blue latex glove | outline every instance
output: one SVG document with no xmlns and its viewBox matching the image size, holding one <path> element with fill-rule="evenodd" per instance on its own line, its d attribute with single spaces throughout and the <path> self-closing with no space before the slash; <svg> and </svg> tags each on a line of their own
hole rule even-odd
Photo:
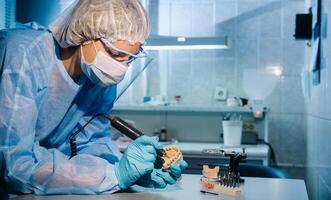
<svg viewBox="0 0 331 200">
<path fill-rule="evenodd" d="M 154 169 L 151 174 L 146 174 L 139 179 L 137 183 L 139 185 L 144 187 L 155 188 L 165 188 L 167 184 L 173 185 L 181 177 L 182 171 L 183 170 L 189 165 L 183 160 L 179 165 L 177 164 L 172 164 L 169 169 L 170 170 Z"/>
<path fill-rule="evenodd" d="M 146 174 L 139 179 L 136 183 L 138 185 L 149 188 L 165 188 L 167 184 L 168 184 L 172 185 L 176 183 L 176 178 L 175 178 L 167 171 L 160 169 L 155 169 L 150 173 Z"/>
<path fill-rule="evenodd" d="M 182 171 L 188 167 L 188 165 L 186 161 L 182 160 L 179 164 L 178 166 L 178 164 L 174 164 L 170 165 L 169 172 L 172 176 L 176 178 L 176 180 L 181 177 Z"/>
<path fill-rule="evenodd" d="M 115 173 L 117 177 L 119 186 L 121 189 L 125 189 L 132 185 L 139 179 L 146 174 L 152 173 L 157 154 L 156 153 L 156 149 L 162 149 L 162 145 L 158 141 L 158 137 L 141 136 L 130 144 L 128 146 L 120 161 L 115 164 Z"/>
</svg>

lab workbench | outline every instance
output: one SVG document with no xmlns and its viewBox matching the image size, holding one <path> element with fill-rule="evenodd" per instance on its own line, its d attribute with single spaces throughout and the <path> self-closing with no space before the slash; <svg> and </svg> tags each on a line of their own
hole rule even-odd
<svg viewBox="0 0 331 200">
<path fill-rule="evenodd" d="M 243 188 L 243 192 L 242 196 L 236 198 L 234 197 L 222 195 L 204 194 L 200 193 L 199 180 L 201 176 L 197 175 L 183 175 L 180 184 L 173 186 L 168 186 L 164 189 L 149 189 L 136 186 L 132 186 L 131 191 L 107 195 L 67 195 L 45 196 L 26 195 L 15 197 L 14 200 L 69 200 L 67 199 L 76 200 L 120 200 L 181 200 L 185 199 L 196 200 L 212 200 L 216 199 L 229 200 L 267 200 L 308 200 L 308 197 L 305 184 L 303 180 L 293 179 L 284 179 L 262 178 L 252 178 L 244 177 L 245 181 L 242 187 Z"/>
<path fill-rule="evenodd" d="M 250 163 L 265 165 L 265 166 L 269 164 L 269 148 L 266 144 L 248 145 L 243 145 L 236 147 L 229 148 L 220 143 L 207 143 L 179 142 L 171 145 L 177 145 L 180 149 L 186 162 L 188 162 L 189 166 L 184 172 L 190 174 L 201 174 L 202 166 L 203 164 L 214 165 L 220 165 L 228 163 L 228 158 L 221 157 L 218 155 L 203 154 L 203 150 L 208 149 L 222 149 L 230 152 L 232 151 L 241 152 L 244 147 L 247 155 L 247 162 Z M 123 152 L 128 144 L 119 144 L 120 150 Z M 172 143 L 162 143 L 166 145 Z"/>
</svg>

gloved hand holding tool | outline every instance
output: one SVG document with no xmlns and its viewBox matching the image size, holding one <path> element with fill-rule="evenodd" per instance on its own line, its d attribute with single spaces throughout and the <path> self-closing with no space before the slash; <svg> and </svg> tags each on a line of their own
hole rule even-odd
<svg viewBox="0 0 331 200">
<path fill-rule="evenodd" d="M 176 158 L 171 158 L 171 164 L 169 168 L 165 169 L 162 165 L 166 157 L 173 156 L 165 151 L 169 148 L 163 149 L 163 145 L 158 142 L 158 137 L 153 137 L 145 136 L 139 131 L 123 120 L 115 116 L 111 116 L 103 114 L 97 114 L 90 119 L 86 124 L 69 137 L 72 151 L 71 158 L 77 154 L 77 151 L 75 141 L 75 136 L 87 126 L 90 121 L 99 116 L 104 117 L 110 120 L 112 126 L 128 137 L 134 140 L 127 148 L 120 161 L 115 164 L 115 173 L 117 177 L 119 186 L 122 189 L 126 189 L 135 183 L 144 187 L 163 188 L 168 184 L 175 184 L 177 179 L 181 177 L 181 171 L 187 167 L 187 163 L 182 159 L 180 151 Z M 158 157 L 161 162 L 161 166 L 154 168 Z"/>
<path fill-rule="evenodd" d="M 156 153 L 156 149 L 162 149 L 162 145 L 158 141 L 157 137 L 142 136 L 130 143 L 128 146 L 120 161 L 115 164 L 115 173 L 118 179 L 120 189 L 125 189 L 133 184 L 141 177 L 152 172 L 154 168 L 154 163 L 156 159 L 157 154 Z"/>
<path fill-rule="evenodd" d="M 188 165 L 183 159 L 180 164 L 172 164 L 168 170 L 160 169 L 153 169 L 152 173 L 143 175 L 136 183 L 137 184 L 144 187 L 153 188 L 165 188 L 167 184 L 173 185 L 173 184 L 177 183 L 175 182 L 181 178 L 182 169 L 183 171 Z"/>
</svg>

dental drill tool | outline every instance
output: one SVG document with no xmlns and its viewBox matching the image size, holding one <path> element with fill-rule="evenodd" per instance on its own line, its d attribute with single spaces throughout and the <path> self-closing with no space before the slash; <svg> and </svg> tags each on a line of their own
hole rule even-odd
<svg viewBox="0 0 331 200">
<path fill-rule="evenodd" d="M 102 113 L 93 116 L 87 123 L 72 134 L 69 137 L 70 144 L 71 150 L 71 154 L 70 159 L 75 156 L 77 155 L 77 146 L 75 136 L 79 133 L 94 119 L 97 117 L 103 117 L 109 120 L 111 124 L 112 128 L 113 127 L 131 139 L 134 140 L 143 135 L 145 135 L 144 134 L 120 118 L 116 116 L 107 115 Z M 162 157 L 164 155 L 164 151 L 164 149 L 157 150 L 157 154 Z"/>
<path fill-rule="evenodd" d="M 107 115 L 102 113 L 94 115 L 84 126 L 83 126 L 69 136 L 70 145 L 71 151 L 71 155 L 69 159 L 77 155 L 77 146 L 75 137 L 79 133 L 94 119 L 97 117 L 103 117 L 109 120 L 112 127 L 113 127 L 131 139 L 134 140 L 143 135 L 145 135 L 144 134 L 120 118 L 116 116 Z M 157 154 L 160 159 L 162 163 L 162 169 L 166 169 L 170 167 L 170 164 L 179 162 L 182 158 L 182 155 L 180 151 L 177 147 L 173 146 L 168 146 L 163 149 L 160 149 L 156 150 Z"/>
</svg>

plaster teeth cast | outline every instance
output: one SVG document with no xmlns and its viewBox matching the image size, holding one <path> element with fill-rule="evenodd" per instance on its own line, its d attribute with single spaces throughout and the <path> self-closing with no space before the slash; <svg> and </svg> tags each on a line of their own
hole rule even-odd
<svg viewBox="0 0 331 200">
<path fill-rule="evenodd" d="M 167 169 L 169 168 L 171 164 L 175 163 L 179 164 L 182 159 L 182 154 L 179 149 L 178 147 L 172 145 L 164 148 L 165 152 L 165 153 L 162 157 L 163 161 L 164 161 L 162 169 Z"/>
</svg>

